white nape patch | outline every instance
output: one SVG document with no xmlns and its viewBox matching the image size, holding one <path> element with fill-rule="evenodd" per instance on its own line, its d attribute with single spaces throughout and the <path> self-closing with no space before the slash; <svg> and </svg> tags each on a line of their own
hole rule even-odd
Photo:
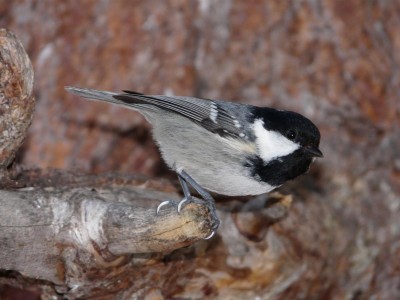
<svg viewBox="0 0 400 300">
<path fill-rule="evenodd" d="M 300 148 L 300 146 L 286 138 L 286 137 L 275 131 L 265 129 L 263 120 L 257 119 L 254 123 L 253 128 L 256 139 L 256 143 L 260 157 L 266 162 L 267 162 L 275 158 L 285 156 L 295 151 Z"/>
<path fill-rule="evenodd" d="M 218 109 L 215 103 L 213 102 L 211 103 L 210 112 L 210 119 L 215 123 L 217 123 L 218 111 Z"/>
</svg>

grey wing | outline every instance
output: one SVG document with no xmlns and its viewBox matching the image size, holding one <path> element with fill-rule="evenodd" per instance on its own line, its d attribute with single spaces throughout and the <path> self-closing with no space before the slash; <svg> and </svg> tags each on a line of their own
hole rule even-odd
<svg viewBox="0 0 400 300">
<path fill-rule="evenodd" d="M 233 103 L 222 101 L 216 101 L 192 97 L 171 96 L 157 95 L 146 95 L 124 90 L 125 94 L 114 95 L 113 97 L 129 106 L 134 106 L 138 104 L 148 104 L 183 116 L 197 123 L 206 129 L 222 136 L 232 136 L 238 138 L 245 138 L 249 136 L 249 132 L 247 132 L 245 124 L 247 124 L 247 114 L 250 113 L 247 105 Z"/>
</svg>

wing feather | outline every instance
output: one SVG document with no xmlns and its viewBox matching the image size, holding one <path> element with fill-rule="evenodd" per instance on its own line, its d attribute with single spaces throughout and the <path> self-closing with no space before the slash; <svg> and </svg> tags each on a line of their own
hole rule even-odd
<svg viewBox="0 0 400 300">
<path fill-rule="evenodd" d="M 144 104 L 153 105 L 159 108 L 179 114 L 199 124 L 208 130 L 223 136 L 228 135 L 236 137 L 243 137 L 244 135 L 237 119 L 230 113 L 223 108 L 218 102 L 207 99 L 205 99 L 190 97 L 155 95 L 146 95 L 130 91 L 124 91 L 126 94 L 119 94 L 112 96 L 116 99 L 123 102 L 127 105 Z"/>
</svg>

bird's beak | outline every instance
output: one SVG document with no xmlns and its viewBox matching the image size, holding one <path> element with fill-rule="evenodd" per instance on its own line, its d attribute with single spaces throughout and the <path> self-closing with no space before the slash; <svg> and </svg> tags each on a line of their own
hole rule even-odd
<svg viewBox="0 0 400 300">
<path fill-rule="evenodd" d="M 313 157 L 317 157 L 321 158 L 323 157 L 323 153 L 320 151 L 318 147 L 313 146 L 309 146 L 304 148 L 306 152 L 313 156 Z"/>
</svg>

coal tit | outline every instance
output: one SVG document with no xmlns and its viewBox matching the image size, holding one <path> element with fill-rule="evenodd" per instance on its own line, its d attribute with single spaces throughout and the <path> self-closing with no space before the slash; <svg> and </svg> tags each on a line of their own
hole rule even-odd
<svg viewBox="0 0 400 300">
<path fill-rule="evenodd" d="M 185 197 L 178 205 L 178 213 L 181 209 L 183 203 L 194 200 L 191 196 L 189 186 L 193 187 L 202 197 L 215 217 L 215 202 L 207 190 L 220 194 L 232 196 L 255 195 L 266 193 L 306 172 L 315 157 L 322 157 L 322 153 L 319 149 L 320 133 L 317 127 L 308 119 L 298 113 L 229 102 L 190 97 L 155 95 L 147 95 L 130 91 L 116 93 L 71 87 L 66 87 L 67 91 L 82 97 L 116 104 L 140 112 L 153 126 L 153 136 L 167 165 L 177 173 Z M 157 214 L 161 207 L 171 202 L 163 201 L 157 209 Z"/>
</svg>

